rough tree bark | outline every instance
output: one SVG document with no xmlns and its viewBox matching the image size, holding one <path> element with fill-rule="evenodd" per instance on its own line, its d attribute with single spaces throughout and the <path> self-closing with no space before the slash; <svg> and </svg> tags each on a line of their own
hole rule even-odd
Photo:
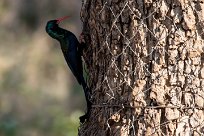
<svg viewBox="0 0 204 136">
<path fill-rule="evenodd" d="M 87 46 L 83 54 L 89 75 L 89 85 L 92 91 L 92 101 L 94 104 L 91 111 L 91 118 L 79 128 L 79 135 L 90 136 L 107 136 L 150 135 L 179 135 L 183 136 L 204 134 L 204 115 L 203 110 L 204 98 L 204 92 L 203 88 L 204 84 L 204 52 L 204 36 L 203 32 L 204 20 L 204 5 L 203 0 L 124 0 L 84 0 L 81 13 L 83 24 L 85 39 Z"/>
</svg>

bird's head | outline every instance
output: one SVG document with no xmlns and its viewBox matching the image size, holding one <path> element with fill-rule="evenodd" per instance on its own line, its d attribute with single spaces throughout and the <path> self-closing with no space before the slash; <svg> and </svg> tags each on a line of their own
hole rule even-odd
<svg viewBox="0 0 204 136">
<path fill-rule="evenodd" d="M 59 31 L 58 32 L 59 24 L 59 23 L 68 18 L 68 16 L 64 16 L 66 17 L 63 17 L 53 20 L 48 21 L 46 27 L 46 31 L 51 37 L 55 39 L 60 39 L 58 38 L 62 37 L 62 33 L 61 35 Z"/>
</svg>

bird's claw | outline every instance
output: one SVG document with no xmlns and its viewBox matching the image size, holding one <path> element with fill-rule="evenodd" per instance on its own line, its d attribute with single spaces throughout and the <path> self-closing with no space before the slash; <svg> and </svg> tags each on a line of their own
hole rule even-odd
<svg viewBox="0 0 204 136">
<path fill-rule="evenodd" d="M 81 43 L 85 43 L 85 41 L 84 34 L 82 32 L 79 37 L 79 42 Z"/>
</svg>

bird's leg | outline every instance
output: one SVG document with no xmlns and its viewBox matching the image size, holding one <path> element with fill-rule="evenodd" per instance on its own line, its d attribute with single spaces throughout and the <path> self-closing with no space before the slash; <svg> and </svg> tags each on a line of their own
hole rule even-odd
<svg viewBox="0 0 204 136">
<path fill-rule="evenodd" d="M 84 35 L 83 32 L 82 32 L 79 37 L 79 40 L 80 44 L 85 43 Z"/>
<path fill-rule="evenodd" d="M 78 52 L 80 55 L 81 57 L 83 53 L 83 50 L 85 47 L 86 46 L 83 33 L 81 33 L 79 37 L 79 41 Z"/>
<path fill-rule="evenodd" d="M 82 49 L 86 48 L 86 44 L 85 37 L 83 33 L 84 32 L 82 32 L 79 37 L 79 41 L 81 50 L 84 50 Z"/>
</svg>

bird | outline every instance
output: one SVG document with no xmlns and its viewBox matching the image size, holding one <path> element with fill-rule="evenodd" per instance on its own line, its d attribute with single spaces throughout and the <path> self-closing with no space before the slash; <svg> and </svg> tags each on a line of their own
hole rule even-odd
<svg viewBox="0 0 204 136">
<path fill-rule="evenodd" d="M 46 31 L 48 34 L 50 36 L 60 42 L 61 49 L 68 66 L 73 74 L 76 78 L 79 84 L 82 85 L 84 92 L 86 100 L 87 107 L 87 111 L 84 115 L 79 118 L 81 123 L 84 123 L 88 118 L 90 114 L 91 102 L 89 99 L 90 98 L 89 95 L 89 88 L 87 85 L 83 76 L 82 56 L 82 48 L 80 45 L 80 43 L 76 37 L 72 32 L 67 30 L 60 27 L 59 28 L 59 23 L 68 18 L 68 16 L 63 17 L 52 20 L 49 20 L 46 25 Z"/>
</svg>

